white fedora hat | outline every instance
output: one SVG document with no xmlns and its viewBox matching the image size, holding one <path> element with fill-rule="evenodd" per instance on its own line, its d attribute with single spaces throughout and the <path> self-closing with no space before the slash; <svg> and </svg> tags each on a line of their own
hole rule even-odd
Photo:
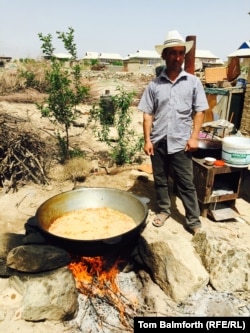
<svg viewBox="0 0 250 333">
<path fill-rule="evenodd" d="M 157 52 L 161 55 L 163 50 L 163 49 L 172 47 L 181 46 L 185 46 L 186 50 L 185 53 L 188 53 L 191 49 L 193 45 L 193 41 L 189 41 L 185 42 L 183 38 L 176 29 L 171 31 L 169 31 L 163 44 L 164 45 L 156 45 L 155 48 Z"/>
</svg>

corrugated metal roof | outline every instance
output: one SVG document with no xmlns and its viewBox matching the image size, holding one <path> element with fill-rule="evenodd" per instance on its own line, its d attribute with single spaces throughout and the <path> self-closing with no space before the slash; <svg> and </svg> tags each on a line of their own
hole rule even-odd
<svg viewBox="0 0 250 333">
<path fill-rule="evenodd" d="M 237 50 L 228 55 L 228 57 L 250 57 L 250 49 L 241 49 Z"/>
<path fill-rule="evenodd" d="M 246 42 L 243 42 L 239 48 L 235 51 L 228 55 L 228 57 L 250 57 L 250 42 L 248 41 L 244 41 Z"/>
<path fill-rule="evenodd" d="M 71 59 L 72 57 L 72 55 L 65 53 L 55 53 L 57 54 L 53 54 L 53 56 L 59 59 Z"/>
<path fill-rule="evenodd" d="M 134 54 L 131 54 L 127 56 L 130 58 L 144 58 L 159 59 L 161 58 L 159 54 L 155 51 L 139 50 Z M 220 60 L 220 58 L 214 55 L 211 51 L 207 50 L 196 50 L 195 55 L 196 58 L 201 58 L 216 59 Z"/>
<path fill-rule="evenodd" d="M 159 54 L 155 51 L 142 50 L 138 50 L 137 52 L 133 54 L 129 54 L 128 57 L 129 58 L 138 58 L 159 59 L 161 58 Z"/>
<path fill-rule="evenodd" d="M 98 59 L 99 53 L 97 52 L 86 52 L 84 57 L 82 58 L 85 59 Z"/>
<path fill-rule="evenodd" d="M 123 60 L 123 59 L 120 54 L 112 53 L 100 53 L 99 55 L 99 59 L 108 59 L 119 60 Z"/>
<path fill-rule="evenodd" d="M 82 58 L 85 59 L 105 59 L 122 60 L 126 60 L 135 58 L 140 59 L 161 59 L 160 55 L 154 50 L 137 50 L 137 52 L 133 54 L 129 54 L 127 57 L 123 58 L 119 54 L 113 53 L 104 53 L 90 52 L 86 52 L 84 57 Z M 214 59 L 218 61 L 215 61 L 219 63 L 223 63 L 223 61 L 218 57 L 208 50 L 196 50 L 195 55 L 196 58 Z"/>
<path fill-rule="evenodd" d="M 106 53 L 90 52 L 86 52 L 84 57 L 82 58 L 85 59 L 104 59 L 119 60 L 123 60 L 123 59 L 120 54 L 114 53 Z"/>
<path fill-rule="evenodd" d="M 211 51 L 207 50 L 196 50 L 195 53 L 195 57 L 198 58 L 206 58 L 215 59 L 219 59 L 219 57 L 215 56 Z"/>
</svg>

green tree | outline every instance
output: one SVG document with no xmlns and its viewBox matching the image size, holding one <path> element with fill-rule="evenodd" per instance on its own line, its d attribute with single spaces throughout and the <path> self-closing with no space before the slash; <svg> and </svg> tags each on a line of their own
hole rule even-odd
<svg viewBox="0 0 250 333">
<path fill-rule="evenodd" d="M 56 134 L 60 152 L 61 161 L 64 162 L 70 158 L 69 141 L 69 130 L 74 121 L 79 116 L 79 112 L 76 107 L 80 103 L 89 95 L 89 88 L 81 85 L 81 69 L 80 65 L 77 61 L 77 50 L 76 45 L 74 42 L 74 29 L 70 27 L 66 33 L 57 31 L 57 36 L 63 43 L 70 56 L 70 61 L 56 58 L 54 55 L 55 48 L 53 47 L 51 34 L 45 35 L 41 33 L 38 34 L 39 38 L 42 42 L 42 46 L 41 46 L 43 54 L 49 58 L 51 62 L 51 68 L 47 71 L 46 76 L 48 83 L 47 94 L 48 92 L 48 97 L 41 105 L 37 105 L 41 112 L 42 117 L 46 117 L 53 123 L 63 125 L 64 129 L 64 133 L 62 135 L 58 130 Z"/>
<path fill-rule="evenodd" d="M 130 107 L 136 93 L 132 92 L 126 92 L 122 87 L 117 87 L 116 90 L 120 92 L 114 96 L 110 96 L 114 109 L 114 115 L 107 114 L 108 110 L 104 107 L 104 103 L 100 102 L 99 105 L 94 105 L 90 111 L 89 123 L 93 121 L 99 125 L 94 127 L 94 133 L 98 136 L 99 140 L 106 143 L 111 149 L 110 154 L 113 160 L 116 164 L 121 165 L 134 162 L 136 159 L 136 153 L 142 150 L 144 141 L 143 136 L 138 134 L 131 126 L 132 120 L 132 111 Z M 116 140 L 110 137 L 111 123 L 116 128 L 117 136 Z"/>
</svg>

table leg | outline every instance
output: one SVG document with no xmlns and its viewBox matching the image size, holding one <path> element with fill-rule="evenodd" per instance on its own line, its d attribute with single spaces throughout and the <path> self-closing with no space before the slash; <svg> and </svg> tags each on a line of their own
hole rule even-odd
<svg viewBox="0 0 250 333">
<path fill-rule="evenodd" d="M 207 218 L 208 211 L 209 205 L 210 204 L 206 204 L 199 202 L 200 206 L 200 215 L 203 217 Z"/>
</svg>

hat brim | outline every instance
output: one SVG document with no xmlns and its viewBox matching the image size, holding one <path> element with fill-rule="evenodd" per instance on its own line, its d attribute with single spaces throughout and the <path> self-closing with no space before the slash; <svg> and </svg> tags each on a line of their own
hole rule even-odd
<svg viewBox="0 0 250 333">
<path fill-rule="evenodd" d="M 161 55 L 163 50 L 166 48 L 168 48 L 180 46 L 184 46 L 186 48 L 185 53 L 186 54 L 190 51 L 193 46 L 193 41 L 189 41 L 185 42 L 174 42 L 162 45 L 157 45 L 155 46 L 155 50 Z"/>
</svg>

